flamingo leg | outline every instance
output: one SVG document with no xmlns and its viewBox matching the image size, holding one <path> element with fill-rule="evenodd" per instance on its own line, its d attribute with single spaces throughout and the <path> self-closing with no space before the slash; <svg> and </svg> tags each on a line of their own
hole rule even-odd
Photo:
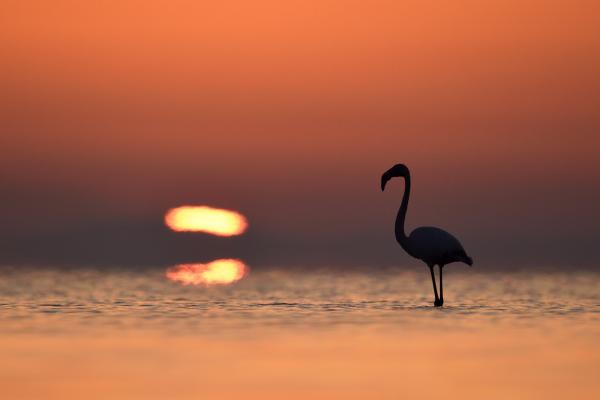
<svg viewBox="0 0 600 400">
<path fill-rule="evenodd" d="M 440 306 L 442 306 L 444 302 L 443 293 L 443 266 L 441 265 L 439 265 L 440 281 Z"/>
<path fill-rule="evenodd" d="M 434 306 L 440 306 L 440 300 L 438 296 L 437 288 L 434 271 L 433 269 L 433 265 L 429 266 L 429 267 L 431 275 L 434 292 L 435 299 L 434 302 Z"/>
</svg>

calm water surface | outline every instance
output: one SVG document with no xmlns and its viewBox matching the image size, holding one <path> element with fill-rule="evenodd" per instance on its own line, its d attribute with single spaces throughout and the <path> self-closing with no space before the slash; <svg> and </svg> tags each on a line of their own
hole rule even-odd
<svg viewBox="0 0 600 400">
<path fill-rule="evenodd" d="M 183 286 L 166 280 L 163 271 L 126 272 L 86 270 L 72 271 L 26 268 L 3 268 L 0 280 L 0 385 L 9 398 L 30 399 L 139 399 L 330 398 L 351 399 L 445 398 L 477 399 L 598 398 L 600 366 L 600 275 L 593 273 L 458 273 L 451 269 L 445 275 L 446 306 L 441 309 L 432 308 L 431 285 L 426 269 L 419 273 L 388 270 L 375 273 L 355 272 L 252 272 L 246 279 L 226 287 Z"/>
</svg>

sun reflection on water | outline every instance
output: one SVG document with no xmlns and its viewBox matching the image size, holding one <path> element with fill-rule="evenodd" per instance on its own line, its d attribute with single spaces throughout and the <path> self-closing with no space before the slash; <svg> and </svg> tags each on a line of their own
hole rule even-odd
<svg viewBox="0 0 600 400">
<path fill-rule="evenodd" d="M 166 273 L 166 277 L 173 282 L 178 282 L 184 285 L 219 285 L 229 284 L 238 281 L 248 274 L 248 267 L 242 261 L 234 259 L 219 259 L 206 264 L 194 263 L 196 264 L 180 264 L 167 269 Z"/>
</svg>

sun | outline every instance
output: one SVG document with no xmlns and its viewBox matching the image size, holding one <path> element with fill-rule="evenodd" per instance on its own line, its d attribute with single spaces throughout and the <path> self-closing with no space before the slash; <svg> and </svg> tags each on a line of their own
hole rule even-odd
<svg viewBox="0 0 600 400">
<path fill-rule="evenodd" d="M 185 231 L 196 232 L 202 232 L 220 236 L 235 236 L 244 233 L 248 226 L 247 219 L 241 214 L 235 211 L 215 208 L 207 206 L 180 206 L 167 211 L 165 215 L 165 222 L 168 227 L 174 231 L 181 232 Z"/>
</svg>

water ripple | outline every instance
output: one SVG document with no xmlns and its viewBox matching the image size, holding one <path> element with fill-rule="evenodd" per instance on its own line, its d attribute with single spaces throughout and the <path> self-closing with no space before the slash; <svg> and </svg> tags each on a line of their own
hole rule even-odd
<svg viewBox="0 0 600 400">
<path fill-rule="evenodd" d="M 257 273 L 236 285 L 218 288 L 182 287 L 165 282 L 161 274 L 104 273 L 97 271 L 69 272 L 41 270 L 20 270 L 4 274 L 0 279 L 0 322 L 5 330 L 62 329 L 78 324 L 84 326 L 129 325 L 136 326 L 148 324 L 169 329 L 208 329 L 213 324 L 241 326 L 251 324 L 309 324 L 320 326 L 342 323 L 349 324 L 399 324 L 406 326 L 456 320 L 471 321 L 529 321 L 561 318 L 584 323 L 590 320 L 598 321 L 600 312 L 599 275 L 586 273 L 572 274 L 548 274 L 541 276 L 510 274 L 492 278 L 484 275 L 450 275 L 448 279 L 446 305 L 440 309 L 432 307 L 427 278 L 407 273 L 390 276 L 383 274 L 317 274 Z"/>
</svg>

